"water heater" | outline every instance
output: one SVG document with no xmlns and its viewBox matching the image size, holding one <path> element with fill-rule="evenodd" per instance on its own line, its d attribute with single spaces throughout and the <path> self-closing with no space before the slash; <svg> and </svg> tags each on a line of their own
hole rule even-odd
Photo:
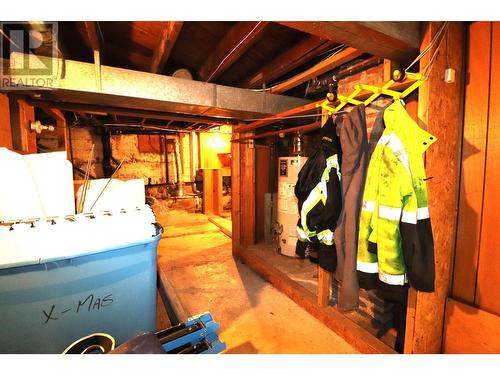
<svg viewBox="0 0 500 375">
<path fill-rule="evenodd" d="M 300 156 L 279 157 L 278 176 L 277 212 L 277 227 L 278 249 L 283 255 L 295 257 L 295 252 L 297 237 L 296 227 L 299 216 L 297 201 L 294 192 L 295 185 L 297 181 L 299 171 L 306 161 L 308 157 Z"/>
</svg>

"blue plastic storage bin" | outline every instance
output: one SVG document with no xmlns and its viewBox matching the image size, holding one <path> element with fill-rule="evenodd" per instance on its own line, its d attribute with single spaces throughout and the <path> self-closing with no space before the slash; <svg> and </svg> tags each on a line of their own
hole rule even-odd
<svg viewBox="0 0 500 375">
<path fill-rule="evenodd" d="M 125 247 L 105 250 L 98 253 L 32 265 L 0 269 L 0 353 L 62 353 L 65 348 L 74 341 L 91 333 L 100 332 L 108 333 L 114 337 L 117 345 L 142 332 L 155 330 L 156 320 L 156 292 L 157 246 L 161 236 L 161 232 L 147 241 Z"/>
</svg>

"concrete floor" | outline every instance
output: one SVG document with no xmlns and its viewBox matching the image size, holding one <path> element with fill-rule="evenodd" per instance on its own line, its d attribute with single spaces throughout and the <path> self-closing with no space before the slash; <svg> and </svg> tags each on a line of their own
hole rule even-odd
<svg viewBox="0 0 500 375">
<path fill-rule="evenodd" d="M 189 314 L 198 314 L 205 311 L 210 311 L 216 321 L 221 324 L 220 339 L 228 345 L 227 353 L 357 353 L 354 348 L 312 316 L 238 260 L 234 259 L 231 252 L 231 240 L 208 221 L 206 216 L 199 214 L 186 214 L 179 211 L 162 214 L 158 218 L 165 228 L 165 235 L 158 249 L 158 264 L 167 274 L 179 298 Z"/>
</svg>

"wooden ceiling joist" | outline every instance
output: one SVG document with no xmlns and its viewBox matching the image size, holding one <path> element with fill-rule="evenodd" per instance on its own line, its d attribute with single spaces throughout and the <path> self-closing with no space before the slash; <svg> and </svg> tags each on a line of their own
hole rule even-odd
<svg viewBox="0 0 500 375">
<path fill-rule="evenodd" d="M 241 85 L 241 87 L 248 88 L 256 88 L 265 83 L 268 83 L 291 71 L 296 68 L 309 61 L 313 58 L 327 51 L 336 45 L 336 43 L 313 35 L 311 35 L 274 59 L 245 80 Z"/>
<path fill-rule="evenodd" d="M 362 52 L 352 47 L 349 47 L 325 59 L 309 69 L 271 88 L 270 92 L 277 94 L 285 92 L 309 80 L 327 72 L 356 58 L 363 54 Z"/>
<path fill-rule="evenodd" d="M 86 33 L 86 37 L 90 47 L 93 51 L 99 51 L 102 56 L 103 53 L 103 47 L 101 41 L 100 35 L 99 35 L 97 22 L 93 21 L 85 21 L 83 22 L 84 24 Z"/>
<path fill-rule="evenodd" d="M 183 26 L 183 22 L 169 21 L 170 22 L 165 22 L 160 38 L 158 46 L 155 50 L 153 58 L 150 69 L 150 72 L 153 73 L 161 74 L 166 64 L 175 44 Z"/>
<path fill-rule="evenodd" d="M 269 22 L 261 21 L 257 22 L 239 22 L 234 26 L 230 30 L 218 44 L 198 72 L 202 81 L 211 82 L 215 80 L 219 77 L 227 70 L 254 44 L 259 40 Z"/>
<path fill-rule="evenodd" d="M 418 55 L 420 43 L 420 27 L 419 22 L 375 22 L 371 21 L 349 22 L 330 22 L 326 21 L 316 22 L 311 22 L 300 21 L 296 22 L 278 22 L 289 27 L 356 48 L 364 52 L 377 56 L 397 61 L 401 63 L 406 63 L 410 61 Z"/>
</svg>

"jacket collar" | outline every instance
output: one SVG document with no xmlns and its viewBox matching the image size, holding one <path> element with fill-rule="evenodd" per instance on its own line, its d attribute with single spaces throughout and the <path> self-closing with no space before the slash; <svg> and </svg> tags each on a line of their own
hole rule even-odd
<svg viewBox="0 0 500 375">
<path fill-rule="evenodd" d="M 405 146 L 421 153 L 423 153 L 427 150 L 429 146 L 435 142 L 437 138 L 420 127 L 410 116 L 405 109 L 401 100 L 397 100 L 387 107 L 384 112 L 384 120 L 386 129 L 394 131 L 398 137 L 400 137 Z"/>
</svg>

